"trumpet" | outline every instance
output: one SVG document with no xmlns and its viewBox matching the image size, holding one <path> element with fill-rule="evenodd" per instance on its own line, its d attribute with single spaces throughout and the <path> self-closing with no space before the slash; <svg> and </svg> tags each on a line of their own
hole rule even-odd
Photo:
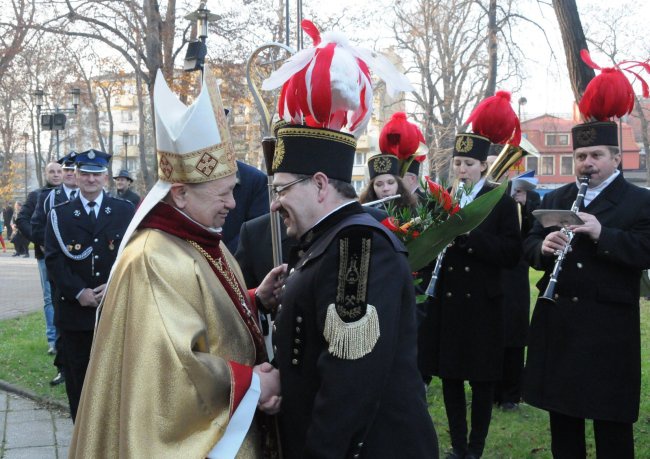
<svg viewBox="0 0 650 459">
<path fill-rule="evenodd" d="M 448 246 L 441 251 L 436 259 L 436 263 L 434 267 L 430 281 L 425 292 L 428 297 L 435 298 L 437 282 L 439 277 L 439 275 L 446 253 Z M 464 179 L 460 179 L 458 182 L 455 195 L 456 200 L 460 198 L 464 189 L 465 184 Z"/>
<path fill-rule="evenodd" d="M 554 294 L 557 283 L 558 277 L 562 269 L 562 265 L 571 246 L 575 233 L 564 226 L 561 230 L 568 238 L 568 241 L 563 249 L 556 252 L 557 257 L 547 286 L 543 294 L 540 298 L 555 303 Z M 582 204 L 588 187 L 590 176 L 586 175 L 579 178 L 580 185 L 578 193 L 574 202 L 571 208 L 571 212 L 578 212 L 578 211 Z"/>
<path fill-rule="evenodd" d="M 501 151 L 494 162 L 487 171 L 486 176 L 490 181 L 498 182 L 508 171 L 509 169 L 521 159 L 530 153 L 519 146 L 515 146 L 510 144 L 506 144 Z"/>
</svg>

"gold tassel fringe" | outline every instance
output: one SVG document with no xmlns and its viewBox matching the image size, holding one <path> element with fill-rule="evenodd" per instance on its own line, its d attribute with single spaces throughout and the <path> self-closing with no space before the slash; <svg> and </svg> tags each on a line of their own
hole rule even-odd
<svg viewBox="0 0 650 459">
<path fill-rule="evenodd" d="M 367 305 L 366 314 L 355 322 L 347 323 L 342 320 L 337 313 L 335 304 L 329 304 L 327 312 L 324 331 L 325 340 L 329 343 L 328 351 L 334 356 L 346 360 L 354 360 L 359 359 L 372 351 L 380 335 L 379 323 L 376 308 L 371 305 Z"/>
</svg>

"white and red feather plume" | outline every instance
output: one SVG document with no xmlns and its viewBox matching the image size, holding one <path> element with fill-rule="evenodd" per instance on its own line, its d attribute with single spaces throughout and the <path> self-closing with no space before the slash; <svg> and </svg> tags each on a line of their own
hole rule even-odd
<svg viewBox="0 0 650 459">
<path fill-rule="evenodd" d="M 579 106 L 580 111 L 586 120 L 607 121 L 615 116 L 620 118 L 630 113 L 634 107 L 634 91 L 632 85 L 623 71 L 633 74 L 641 83 L 644 98 L 649 97 L 650 91 L 647 83 L 640 74 L 632 69 L 640 67 L 650 74 L 650 66 L 647 62 L 629 61 L 624 61 L 610 68 L 602 68 L 593 62 L 588 51 L 584 48 L 580 53 L 583 61 L 591 68 L 602 72 L 590 81 L 580 101 Z"/>
<path fill-rule="evenodd" d="M 313 127 L 323 127 L 336 130 L 346 129 L 358 138 L 366 127 L 372 112 L 372 84 L 370 74 L 370 69 L 386 82 L 387 93 L 393 98 L 399 91 L 412 91 L 413 88 L 404 75 L 397 71 L 393 65 L 383 56 L 368 50 L 352 46 L 344 35 L 338 32 L 328 32 L 321 34 L 311 21 L 303 20 L 301 24 L 304 31 L 313 39 L 314 47 L 300 51 L 287 60 L 279 69 L 271 74 L 262 84 L 262 89 L 269 90 L 282 86 L 278 104 L 278 112 L 281 118 L 295 124 L 303 123 Z"/>
</svg>

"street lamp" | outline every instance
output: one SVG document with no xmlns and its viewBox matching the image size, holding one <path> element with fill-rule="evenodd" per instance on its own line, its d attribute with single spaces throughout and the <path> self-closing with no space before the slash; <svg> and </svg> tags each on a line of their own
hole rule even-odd
<svg viewBox="0 0 650 459">
<path fill-rule="evenodd" d="M 27 170 L 28 172 L 27 163 L 27 154 L 28 156 L 27 148 L 27 144 L 29 140 L 29 135 L 26 131 L 22 133 L 22 138 L 24 142 L 24 186 L 25 202 L 27 202 L 28 188 L 28 181 Z"/>
<path fill-rule="evenodd" d="M 521 107 L 527 104 L 527 100 L 525 96 L 524 98 L 523 96 L 518 99 L 518 117 L 521 121 Z"/>
<path fill-rule="evenodd" d="M 189 72 L 199 70 L 203 72 L 204 60 L 207 53 L 207 49 L 206 42 L 208 34 L 208 22 L 216 20 L 220 17 L 210 12 L 205 5 L 207 1 L 201 1 L 199 8 L 195 11 L 185 16 L 185 20 L 196 21 L 197 34 L 199 39 L 195 41 L 189 42 L 184 62 L 184 71 Z"/>
<path fill-rule="evenodd" d="M 129 170 L 128 163 L 128 147 L 129 131 L 125 130 L 124 130 L 122 134 L 122 138 L 123 142 L 125 159 L 125 164 L 124 169 Z"/>
<path fill-rule="evenodd" d="M 37 124 L 38 146 L 39 154 L 40 157 L 40 130 L 56 130 L 57 160 L 60 156 L 59 149 L 59 131 L 65 129 L 65 125 L 67 120 L 65 113 L 78 114 L 78 107 L 80 103 L 80 96 L 81 92 L 79 88 L 72 88 L 69 93 L 71 97 L 73 108 L 66 108 L 62 109 L 58 107 L 51 109 L 43 109 L 44 101 L 46 94 L 42 89 L 38 88 L 32 94 L 35 100 L 35 104 L 37 108 L 37 117 L 39 121 Z"/>
</svg>

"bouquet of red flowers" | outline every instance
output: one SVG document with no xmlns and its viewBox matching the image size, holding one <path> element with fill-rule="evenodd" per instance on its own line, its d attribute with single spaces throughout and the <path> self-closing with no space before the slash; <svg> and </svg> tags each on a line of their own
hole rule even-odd
<svg viewBox="0 0 650 459">
<path fill-rule="evenodd" d="M 465 189 L 456 196 L 452 197 L 445 187 L 432 181 L 429 177 L 425 177 L 425 181 L 421 184 L 427 198 L 414 209 L 408 208 L 397 209 L 394 205 L 388 204 L 386 208 L 389 215 L 382 223 L 396 235 L 405 245 L 409 253 L 409 262 L 412 270 L 417 271 L 431 263 L 446 246 L 457 236 L 469 232 L 477 226 L 484 220 L 501 197 L 505 191 L 507 184 L 503 184 L 476 199 L 461 209 L 459 202 L 464 193 L 470 193 L 472 189 Z"/>
</svg>

